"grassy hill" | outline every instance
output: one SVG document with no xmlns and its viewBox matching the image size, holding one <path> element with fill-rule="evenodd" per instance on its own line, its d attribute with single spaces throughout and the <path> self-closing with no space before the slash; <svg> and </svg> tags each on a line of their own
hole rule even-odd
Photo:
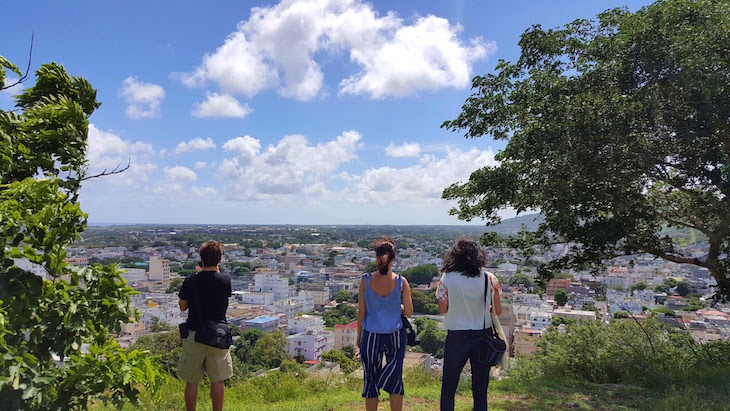
<svg viewBox="0 0 730 411">
<path fill-rule="evenodd" d="M 730 368 L 705 374 L 699 373 L 682 384 L 649 388 L 633 386 L 609 384 L 602 385 L 568 380 L 534 380 L 527 383 L 508 378 L 490 382 L 489 393 L 489 410 L 590 410 L 613 411 L 640 410 L 657 411 L 706 410 L 728 410 L 728 399 L 730 395 Z M 364 402 L 360 395 L 362 387 L 361 379 L 353 377 L 326 380 L 318 376 L 297 377 L 291 374 L 272 373 L 268 376 L 238 383 L 227 389 L 224 409 L 246 411 L 307 411 L 316 410 L 327 411 L 364 409 Z M 440 391 L 440 381 L 437 377 L 417 369 L 406 372 L 404 410 L 423 411 L 438 410 Z M 126 404 L 122 410 L 179 410 L 184 408 L 183 383 L 172 378 L 155 399 L 143 393 L 140 405 Z M 461 381 L 457 395 L 456 410 L 471 410 L 472 401 L 469 381 Z M 211 410 L 208 388 L 201 383 L 197 410 Z M 110 411 L 115 408 L 98 403 L 89 408 L 94 411 Z M 389 410 L 386 393 L 381 399 L 379 410 Z"/>
</svg>

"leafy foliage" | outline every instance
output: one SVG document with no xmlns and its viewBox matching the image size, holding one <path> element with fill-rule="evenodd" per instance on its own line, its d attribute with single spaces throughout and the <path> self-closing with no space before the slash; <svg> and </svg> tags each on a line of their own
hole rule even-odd
<svg viewBox="0 0 730 411">
<path fill-rule="evenodd" d="M 255 361 L 253 362 L 263 366 L 267 369 L 277 368 L 283 360 L 292 360 L 286 348 L 286 338 L 281 331 L 278 329 L 272 332 L 266 333 L 260 338 L 256 342 L 252 352 L 252 356 Z"/>
<path fill-rule="evenodd" d="M 327 327 L 333 327 L 337 324 L 349 324 L 357 318 L 357 308 L 354 307 L 345 303 L 340 303 L 334 308 L 327 310 L 323 315 L 323 319 Z"/>
<path fill-rule="evenodd" d="M 77 240 L 86 227 L 87 215 L 81 211 L 78 201 L 79 190 L 86 175 L 86 155 L 88 132 L 88 118 L 100 104 L 96 99 L 96 92 L 85 79 L 69 76 L 62 66 L 53 63 L 42 65 L 36 72 L 36 83 L 16 97 L 17 111 L 0 111 L 0 237 L 3 242 L 3 254 L 0 258 L 0 386 L 0 408 L 34 410 L 85 409 L 90 398 L 110 400 L 117 404 L 136 399 L 141 384 L 155 390 L 164 380 L 149 356 L 138 350 L 124 351 L 110 335 L 120 330 L 120 324 L 138 316 L 130 307 L 130 296 L 136 292 L 127 285 L 117 266 L 93 264 L 87 267 L 73 267 L 65 262 L 67 246 Z M 47 273 L 42 277 L 15 265 L 22 258 Z M 4 58 L 0 58 L 0 66 L 16 71 Z M 59 368 L 54 361 L 54 354 L 64 363 Z M 4 83 L 5 70 L 0 70 L 0 83 Z M 81 348 L 88 343 L 88 353 Z"/>
<path fill-rule="evenodd" d="M 537 345 L 541 348 L 531 356 L 518 362 L 513 374 L 517 378 L 527 380 L 540 377 L 557 378 L 567 375 L 583 380 L 599 383 L 623 383 L 649 385 L 680 380 L 697 369 L 710 369 L 714 367 L 727 367 L 730 363 L 730 343 L 722 341 L 698 345 L 687 332 L 670 326 L 653 318 L 649 318 L 640 326 L 637 322 L 630 320 L 613 321 L 609 324 L 595 322 L 567 325 L 565 334 L 551 327 Z"/>
<path fill-rule="evenodd" d="M 557 243 L 571 243 L 571 252 L 538 267 L 543 280 L 563 268 L 599 267 L 602 262 L 619 255 L 647 253 L 675 262 L 707 267 L 719 284 L 719 296 L 730 297 L 730 124 L 730 65 L 726 45 L 730 43 L 730 2 L 703 0 L 661 0 L 634 13 L 618 8 L 599 14 L 595 20 L 577 20 L 558 29 L 546 30 L 537 25 L 524 32 L 519 43 L 522 51 L 517 63 L 499 61 L 495 73 L 473 78 L 473 91 L 456 119 L 442 124 L 449 130 L 464 130 L 467 137 L 489 136 L 508 141 L 506 148 L 494 157 L 501 163 L 474 171 L 466 183 L 452 185 L 443 192 L 443 198 L 459 200 L 459 207 L 450 211 L 461 219 L 486 218 L 488 226 L 500 222 L 497 210 L 512 206 L 518 213 L 539 209 L 545 220 L 536 228 L 505 240 L 495 234 L 482 237 L 484 244 L 516 246 L 530 253 Z M 678 246 L 664 228 L 694 229 L 708 237 L 708 255 L 697 258 Z"/>
<path fill-rule="evenodd" d="M 333 349 L 321 355 L 323 360 L 330 361 L 339 364 L 342 372 L 346 374 L 350 374 L 358 368 L 360 364 L 347 356 L 343 351 L 337 349 Z"/>
<path fill-rule="evenodd" d="M 438 267 L 434 264 L 425 264 L 412 267 L 407 269 L 401 274 L 412 284 L 430 284 L 433 278 L 439 276 L 439 271 Z"/>
<path fill-rule="evenodd" d="M 414 324 L 416 325 L 419 338 L 421 342 L 420 346 L 423 351 L 431 354 L 438 358 L 443 358 L 444 352 L 444 345 L 446 338 L 446 331 L 438 328 L 437 322 L 426 317 L 421 317 L 414 320 Z"/>
<path fill-rule="evenodd" d="M 414 312 L 418 313 L 427 314 L 438 314 L 438 304 L 437 300 L 435 296 L 435 292 L 424 293 L 416 290 L 412 290 L 411 294 L 414 310 Z"/>
<path fill-rule="evenodd" d="M 562 307 L 563 306 L 567 303 L 568 299 L 568 294 L 566 290 L 561 288 L 556 290 L 554 295 L 555 301 L 558 305 Z"/>
</svg>

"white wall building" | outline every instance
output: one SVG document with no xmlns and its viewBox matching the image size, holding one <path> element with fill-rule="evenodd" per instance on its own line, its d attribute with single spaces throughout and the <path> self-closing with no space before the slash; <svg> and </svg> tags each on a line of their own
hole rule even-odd
<svg viewBox="0 0 730 411">
<path fill-rule="evenodd" d="M 125 268 L 125 272 L 121 276 L 129 283 L 139 283 L 147 280 L 147 277 L 145 269 Z"/>
<path fill-rule="evenodd" d="M 277 274 L 264 273 L 260 274 L 256 274 L 254 278 L 255 279 L 254 288 L 254 292 L 266 292 L 273 293 L 275 300 L 281 300 L 289 298 L 290 294 L 289 279 Z"/>
<path fill-rule="evenodd" d="M 319 332 L 324 330 L 325 323 L 322 317 L 309 315 L 302 315 L 288 318 L 288 324 L 289 334 L 304 333 L 308 331 L 315 332 Z"/>
<path fill-rule="evenodd" d="M 552 320 L 552 314 L 547 312 L 539 311 L 530 313 L 530 328 L 536 330 L 542 330 L 550 325 Z"/>
<path fill-rule="evenodd" d="M 233 291 L 233 297 L 239 302 L 247 304 L 258 305 L 271 305 L 275 301 L 275 297 L 274 293 L 264 292 L 255 292 L 237 291 Z"/>
<path fill-rule="evenodd" d="M 335 340 L 334 344 L 334 348 L 338 349 L 342 349 L 345 345 L 350 345 L 357 346 L 357 323 L 358 322 L 354 321 L 349 324 L 339 324 L 335 325 L 334 330 L 334 336 Z"/>
<path fill-rule="evenodd" d="M 319 332 L 308 332 L 295 334 L 287 337 L 288 349 L 289 353 L 295 358 L 300 352 L 306 360 L 320 360 L 322 354 L 334 348 L 334 333 L 330 331 L 323 331 Z"/>
</svg>

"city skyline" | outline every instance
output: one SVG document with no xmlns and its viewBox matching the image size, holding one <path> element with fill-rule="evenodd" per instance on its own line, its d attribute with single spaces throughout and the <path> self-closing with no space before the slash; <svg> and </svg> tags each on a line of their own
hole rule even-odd
<svg viewBox="0 0 730 411">
<path fill-rule="evenodd" d="M 31 71 L 52 60 L 64 65 L 71 75 L 87 78 L 98 91 L 97 99 L 104 104 L 90 117 L 88 158 L 90 175 L 132 162 L 127 172 L 85 182 L 81 192 L 81 205 L 92 223 L 366 225 L 481 225 L 482 221 L 462 222 L 447 212 L 455 203 L 439 199 L 444 187 L 466 179 L 473 170 L 496 163 L 493 157 L 506 143 L 485 138 L 474 140 L 440 129 L 441 122 L 455 118 L 470 92 L 471 78 L 492 72 L 499 59 L 516 60 L 519 56 L 518 35 L 535 23 L 551 28 L 622 5 L 636 11 L 647 1 L 567 1 L 556 5 L 535 1 L 514 5 L 464 1 L 427 3 L 306 0 L 302 1 L 222 3 L 208 8 L 192 2 L 101 4 L 45 4 L 42 10 L 29 4 L 18 4 L 16 12 L 0 16 L 4 41 L 0 53 L 23 69 L 27 64 L 31 33 L 35 33 Z M 33 85 L 33 77 L 21 85 L 0 93 L 0 108 L 12 108 L 12 96 Z"/>
</svg>

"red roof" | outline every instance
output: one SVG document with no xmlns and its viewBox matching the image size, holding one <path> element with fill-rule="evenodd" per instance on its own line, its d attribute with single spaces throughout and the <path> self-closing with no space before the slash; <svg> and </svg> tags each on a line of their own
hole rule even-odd
<svg viewBox="0 0 730 411">
<path fill-rule="evenodd" d="M 336 329 L 344 329 L 348 328 L 353 329 L 353 330 L 357 328 L 357 323 L 358 322 L 354 321 L 348 324 L 337 324 L 333 327 Z"/>
</svg>

